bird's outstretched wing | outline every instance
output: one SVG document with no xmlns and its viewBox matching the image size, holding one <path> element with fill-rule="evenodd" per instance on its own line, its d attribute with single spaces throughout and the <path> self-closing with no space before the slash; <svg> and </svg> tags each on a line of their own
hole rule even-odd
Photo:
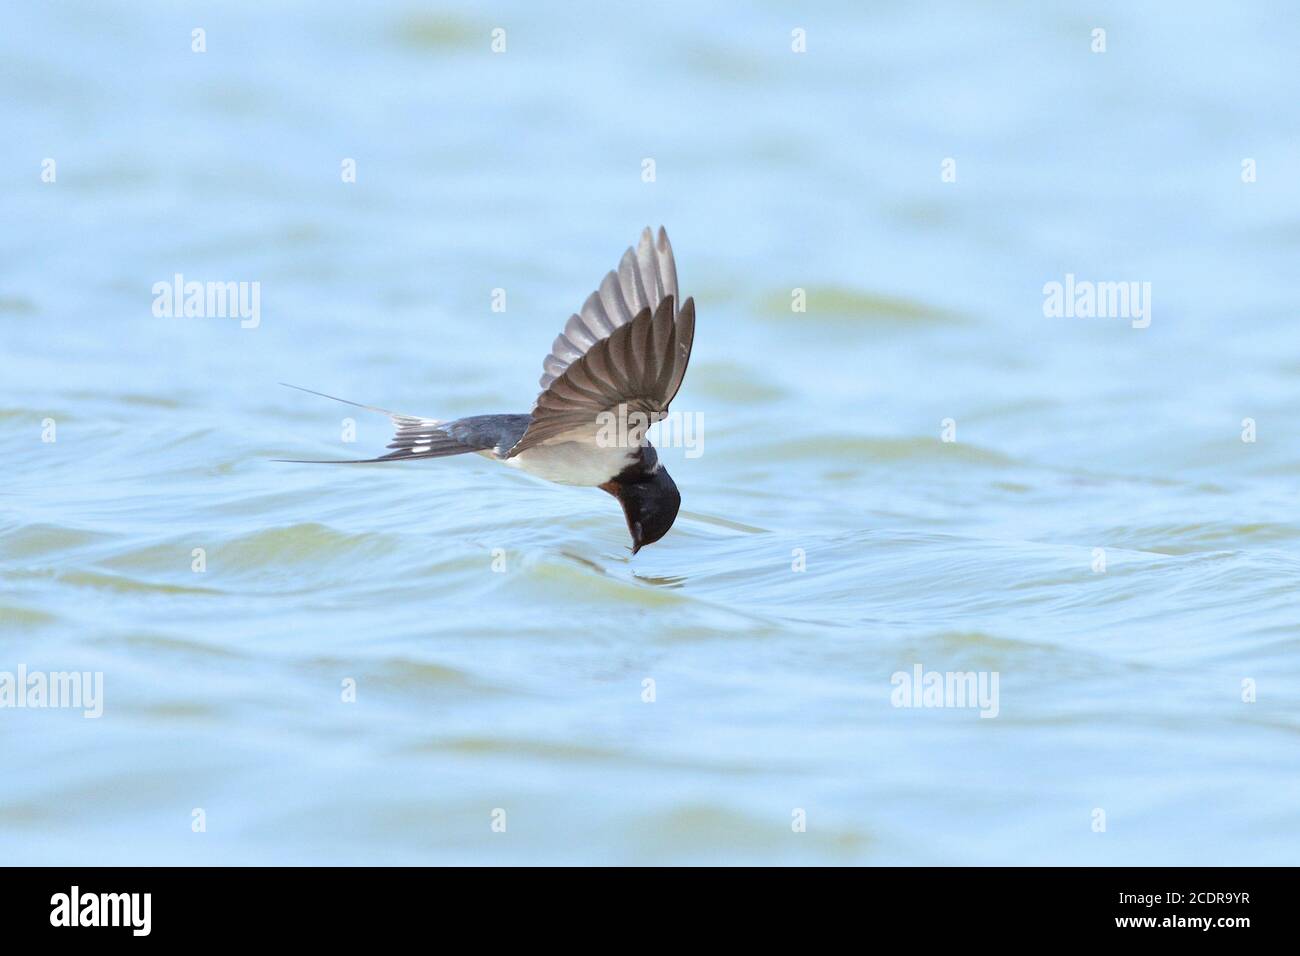
<svg viewBox="0 0 1300 956">
<path fill-rule="evenodd" d="M 637 250 L 627 249 L 616 272 L 610 271 L 579 313 L 572 316 L 545 361 L 541 392 L 532 412 L 532 424 L 509 453 L 510 458 L 532 447 L 574 431 L 594 437 L 602 426 L 600 413 L 639 413 L 652 422 L 662 418 L 681 385 L 689 360 L 694 334 L 694 302 L 689 298 L 678 308 L 677 277 L 671 246 L 662 227 L 655 242 L 648 227 L 643 233 Z"/>
<path fill-rule="evenodd" d="M 672 297 L 680 309 L 683 305 L 678 290 L 674 255 L 665 230 L 661 227 L 656 241 L 648 227 L 643 231 L 636 249 L 627 248 L 616 271 L 608 272 L 597 289 L 587 299 L 578 314 L 572 315 L 561 334 L 555 339 L 550 353 L 544 361 L 544 370 L 539 386 L 545 391 L 575 361 L 588 351 L 595 343 L 607 337 L 617 328 L 631 322 L 644 308 L 654 312 L 665 298 Z"/>
</svg>

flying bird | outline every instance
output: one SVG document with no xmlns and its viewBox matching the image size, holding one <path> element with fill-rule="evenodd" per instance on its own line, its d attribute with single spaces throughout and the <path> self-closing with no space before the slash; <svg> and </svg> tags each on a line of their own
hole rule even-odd
<svg viewBox="0 0 1300 956">
<path fill-rule="evenodd" d="M 663 537 L 675 522 L 681 495 L 644 433 L 649 425 L 665 417 L 685 375 L 693 343 L 695 319 L 693 298 L 680 300 L 674 255 L 663 227 L 655 237 L 646 227 L 636 248 L 627 248 L 616 270 L 609 272 L 555 340 L 543 364 L 540 392 L 530 413 L 477 415 L 448 421 L 402 414 L 305 389 L 301 390 L 388 415 L 396 429 L 387 454 L 374 458 L 310 463 L 356 464 L 446 457 L 475 452 L 554 483 L 601 488 L 620 501 L 632 540 L 632 554 Z"/>
</svg>

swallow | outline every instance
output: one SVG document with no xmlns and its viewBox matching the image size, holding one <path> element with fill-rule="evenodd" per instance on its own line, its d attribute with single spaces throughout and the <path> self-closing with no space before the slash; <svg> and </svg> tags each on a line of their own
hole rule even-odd
<svg viewBox="0 0 1300 956">
<path fill-rule="evenodd" d="M 406 461 L 477 453 L 556 484 L 599 488 L 619 500 L 632 541 L 632 554 L 662 538 L 672 526 L 680 508 L 681 495 L 645 434 L 650 425 L 664 418 L 682 383 L 692 350 L 695 322 L 694 298 L 680 299 L 674 255 L 663 227 L 655 237 L 646 227 L 636 248 L 627 248 L 616 270 L 610 271 L 576 314 L 571 316 L 544 361 L 539 394 L 530 413 L 477 415 L 449 421 L 402 414 L 293 386 L 287 386 L 390 416 L 395 432 L 387 454 L 368 459 L 296 462 L 342 464 Z"/>
</svg>

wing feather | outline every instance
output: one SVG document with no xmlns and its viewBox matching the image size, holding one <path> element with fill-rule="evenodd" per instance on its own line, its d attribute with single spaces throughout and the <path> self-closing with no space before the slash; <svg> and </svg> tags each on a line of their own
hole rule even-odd
<svg viewBox="0 0 1300 956">
<path fill-rule="evenodd" d="M 667 296 L 653 312 L 644 307 L 631 322 L 620 326 L 567 368 L 539 397 L 527 430 L 506 457 L 512 457 L 532 447 L 577 432 L 595 439 L 602 426 L 602 413 L 624 410 L 639 413 L 650 423 L 662 419 L 681 384 L 693 340 L 694 304 L 690 299 L 678 314 L 673 299 Z M 644 434 L 631 426 L 626 431 L 639 439 Z"/>
<path fill-rule="evenodd" d="M 512 456 L 571 431 L 598 432 L 601 413 L 623 408 L 644 414 L 652 421 L 662 417 L 682 384 L 693 343 L 695 317 L 693 299 L 680 302 L 674 253 L 664 228 L 655 236 L 647 227 L 635 248 L 627 248 L 615 270 L 608 272 L 577 313 L 571 316 L 543 363 L 542 388 L 526 432 L 508 454 Z"/>
<path fill-rule="evenodd" d="M 665 230 L 661 226 L 656 237 L 648 227 L 643 231 L 636 249 L 629 248 L 620 259 L 617 269 L 606 274 L 595 291 L 589 295 L 579 312 L 571 316 L 562 334 L 556 339 L 546 360 L 539 385 L 545 390 L 595 344 L 611 335 L 618 328 L 627 324 L 644 309 L 656 311 L 660 303 L 669 298 L 680 305 L 674 256 Z"/>
</svg>

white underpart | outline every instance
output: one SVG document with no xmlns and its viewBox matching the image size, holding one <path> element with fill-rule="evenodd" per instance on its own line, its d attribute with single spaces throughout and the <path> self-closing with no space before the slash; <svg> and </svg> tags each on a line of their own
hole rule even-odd
<svg viewBox="0 0 1300 956">
<path fill-rule="evenodd" d="M 635 460 L 638 447 L 600 447 L 592 434 L 566 441 L 562 435 L 557 440 L 533 447 L 512 458 L 506 459 L 504 463 L 532 475 L 560 484 L 580 486 L 597 486 L 611 480 Z"/>
</svg>

